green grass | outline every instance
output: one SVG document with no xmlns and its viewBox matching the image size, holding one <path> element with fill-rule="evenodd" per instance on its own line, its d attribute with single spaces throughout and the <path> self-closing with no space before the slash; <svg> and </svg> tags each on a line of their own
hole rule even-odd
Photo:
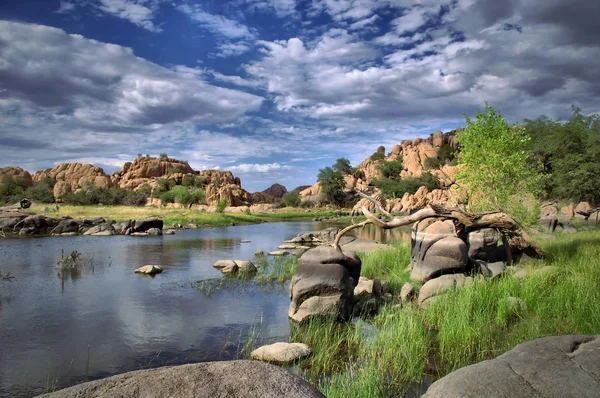
<svg viewBox="0 0 600 398">
<path fill-rule="evenodd" d="M 411 304 L 400 307 L 394 303 L 383 308 L 378 315 L 367 321 L 377 329 L 376 338 L 366 338 L 355 323 L 337 324 L 332 321 L 311 322 L 295 329 L 289 341 L 308 343 L 313 349 L 313 355 L 300 363 L 303 378 L 318 386 L 328 398 L 348 397 L 401 396 L 425 378 L 442 377 L 455 369 L 497 356 L 522 342 L 550 335 L 575 334 L 600 334 L 600 230 L 556 235 L 555 240 L 539 242 L 548 253 L 547 259 L 530 265 L 535 267 L 550 265 L 559 268 L 556 272 L 518 280 L 508 275 L 498 280 L 479 279 L 470 286 L 452 292 L 423 309 Z M 404 271 L 408 262 L 410 248 L 408 244 L 398 244 L 393 250 L 362 255 L 364 276 L 382 278 L 399 287 L 408 277 Z M 506 305 L 505 299 L 510 296 L 517 297 L 525 301 L 526 309 L 515 311 Z"/>
<path fill-rule="evenodd" d="M 270 213 L 254 213 L 248 214 L 243 212 L 235 213 L 211 213 L 195 209 L 184 209 L 168 208 L 121 206 L 94 206 L 54 205 L 35 204 L 26 211 L 36 214 L 42 214 L 55 218 L 67 216 L 75 218 L 107 217 L 117 221 L 140 218 L 154 217 L 162 219 L 166 226 L 175 225 L 184 225 L 193 224 L 199 227 L 215 227 L 276 221 L 328 216 L 334 213 L 330 210 L 319 210 L 313 209 L 311 213 L 305 213 L 303 209 L 293 209 L 287 208 L 274 210 Z"/>
<path fill-rule="evenodd" d="M 277 256 L 269 258 L 263 254 L 255 256 L 255 264 L 258 268 L 258 272 L 254 279 L 254 283 L 259 285 L 261 284 L 276 283 L 281 284 L 289 281 L 295 272 L 298 261 L 297 257 L 292 254 L 285 256 Z"/>
</svg>

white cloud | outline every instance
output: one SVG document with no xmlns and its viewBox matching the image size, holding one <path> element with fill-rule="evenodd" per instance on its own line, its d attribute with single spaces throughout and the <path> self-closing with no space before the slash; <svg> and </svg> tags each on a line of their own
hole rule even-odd
<svg viewBox="0 0 600 398">
<path fill-rule="evenodd" d="M 249 44 L 241 42 L 237 43 L 222 43 L 218 45 L 219 53 L 216 54 L 217 57 L 222 57 L 237 56 L 247 52 L 252 48 Z"/>
<path fill-rule="evenodd" d="M 194 21 L 214 34 L 229 39 L 239 39 L 254 38 L 255 34 L 251 32 L 247 26 L 239 22 L 221 15 L 212 14 L 204 11 L 200 5 L 181 4 L 178 9 L 190 17 Z"/>
<path fill-rule="evenodd" d="M 349 25 L 348 30 L 352 31 L 354 30 L 365 29 L 366 26 L 374 24 L 379 18 L 378 15 L 371 15 L 373 16 L 358 21 L 353 23 Z M 378 27 L 374 26 L 369 30 L 374 31 L 378 30 Z"/>
<path fill-rule="evenodd" d="M 235 173 L 245 174 L 254 173 L 268 173 L 281 170 L 290 169 L 291 167 L 286 165 L 282 165 L 278 163 L 271 163 L 267 164 L 240 164 L 228 167 L 228 169 Z"/>
</svg>

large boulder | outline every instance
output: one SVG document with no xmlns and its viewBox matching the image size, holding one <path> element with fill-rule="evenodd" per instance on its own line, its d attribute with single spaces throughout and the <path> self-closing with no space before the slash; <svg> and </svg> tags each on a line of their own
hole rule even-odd
<svg viewBox="0 0 600 398">
<path fill-rule="evenodd" d="M 89 184 L 99 187 L 107 188 L 113 186 L 112 182 L 109 176 L 105 174 L 102 168 L 90 164 L 72 163 L 60 164 L 52 168 L 38 171 L 33 176 L 34 183 L 38 183 L 47 178 L 51 179 L 54 183 L 53 192 L 55 198 L 58 199 L 71 192 L 76 192 L 82 189 Z"/>
<path fill-rule="evenodd" d="M 64 219 L 60 221 L 59 221 L 57 225 L 52 229 L 51 234 L 58 234 L 78 232 L 79 228 L 79 223 L 76 221 L 72 219 Z"/>
<path fill-rule="evenodd" d="M 41 215 L 30 215 L 17 224 L 17 228 L 18 227 L 25 231 L 22 235 L 41 235 L 49 233 L 58 223 L 59 220 L 48 217 Z"/>
<path fill-rule="evenodd" d="M 145 219 L 139 219 L 133 220 L 131 224 L 132 232 L 145 232 L 153 228 L 157 228 L 162 230 L 163 226 L 163 220 L 155 218 L 149 218 Z"/>
<path fill-rule="evenodd" d="M 0 168 L 0 187 L 4 182 L 4 177 L 10 177 L 16 180 L 18 179 L 23 181 L 25 186 L 28 188 L 33 186 L 33 181 L 32 177 L 29 172 L 19 167 L 10 166 Z"/>
<path fill-rule="evenodd" d="M 290 286 L 291 302 L 288 314 L 291 319 L 296 322 L 302 322 L 313 317 L 327 316 L 345 320 L 350 317 L 352 309 L 353 290 L 359 280 L 361 265 L 360 259 L 353 252 L 340 252 L 330 246 L 319 246 L 305 252 L 300 258 L 296 272 L 292 278 Z"/>
<path fill-rule="evenodd" d="M 168 178 L 176 180 L 179 184 L 185 174 L 193 174 L 194 170 L 190 167 L 188 163 L 175 159 L 166 157 L 159 158 L 138 156 L 134 161 L 125 163 L 123 169 L 113 173 L 112 177 L 112 181 L 117 187 L 128 189 L 136 189 L 145 184 L 152 186 L 157 178 Z"/>
<path fill-rule="evenodd" d="M 600 338 L 596 336 L 567 335 L 567 336 L 546 337 L 523 343 L 494 359 L 485 361 L 459 369 L 437 381 L 431 386 L 423 397 L 428 398 L 477 398 L 481 397 L 492 398 L 548 398 L 552 397 L 569 398 L 600 398 Z"/>
<path fill-rule="evenodd" d="M 178 397 L 187 398 L 217 398 L 221 397 L 244 398 L 319 398 L 324 397 L 318 390 L 303 380 L 280 367 L 259 361 L 240 360 L 230 361 L 201 363 L 136 371 L 82 384 L 41 396 L 47 398 L 116 398 L 129 397 L 162 398 Z"/>
<path fill-rule="evenodd" d="M 418 302 L 419 306 L 424 307 L 428 305 L 453 289 L 457 288 L 461 288 L 470 284 L 473 282 L 473 278 L 460 274 L 456 274 L 452 275 L 445 275 L 431 280 L 424 284 L 419 291 Z"/>
<path fill-rule="evenodd" d="M 467 256 L 468 252 L 465 242 L 458 238 L 454 224 L 451 220 L 439 220 L 434 218 L 430 218 L 416 223 L 413 227 L 411 242 L 411 279 L 424 282 L 445 273 L 452 273 L 464 271 L 467 265 L 468 260 Z"/>
<path fill-rule="evenodd" d="M 483 228 L 478 230 L 470 232 L 467 237 L 468 253 L 468 257 L 473 259 L 486 261 L 487 262 L 494 262 L 498 260 L 498 243 L 500 238 L 500 234 L 496 229 L 490 228 Z"/>
</svg>

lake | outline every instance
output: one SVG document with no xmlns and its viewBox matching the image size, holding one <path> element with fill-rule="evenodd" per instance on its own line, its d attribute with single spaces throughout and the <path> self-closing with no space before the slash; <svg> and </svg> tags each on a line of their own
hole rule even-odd
<svg viewBox="0 0 600 398">
<path fill-rule="evenodd" d="M 134 370 L 167 365 L 239 358 L 250 331 L 256 331 L 265 342 L 287 341 L 290 332 L 287 314 L 290 301 L 287 284 L 259 286 L 243 283 L 208 294 L 198 289 L 198 282 L 224 276 L 211 265 L 221 259 L 253 259 L 256 250 L 270 251 L 297 234 L 321 229 L 332 225 L 318 222 L 276 222 L 252 225 L 177 231 L 177 235 L 153 237 L 105 236 L 52 237 L 0 240 L 0 272 L 17 277 L 13 282 L 0 281 L 0 397 L 29 396 L 93 379 Z M 61 272 L 57 264 L 62 252 L 66 255 L 76 250 L 91 260 L 79 273 Z M 371 227 L 354 233 L 361 237 L 385 241 L 391 238 L 407 239 L 407 231 L 384 231 Z M 145 264 L 160 264 L 165 272 L 153 278 L 133 273 L 134 269 Z"/>
</svg>

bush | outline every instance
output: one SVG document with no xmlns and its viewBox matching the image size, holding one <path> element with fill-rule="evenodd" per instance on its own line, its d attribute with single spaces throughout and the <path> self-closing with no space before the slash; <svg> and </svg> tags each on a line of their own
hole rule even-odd
<svg viewBox="0 0 600 398">
<path fill-rule="evenodd" d="M 182 185 L 186 187 L 194 187 L 201 188 L 205 186 L 205 182 L 206 182 L 205 178 L 201 176 L 196 176 L 187 174 L 183 177 L 182 181 Z"/>
<path fill-rule="evenodd" d="M 175 195 L 173 191 L 166 191 L 159 194 L 159 197 L 162 203 L 162 205 L 164 205 L 168 203 L 174 203 L 175 201 Z"/>
<path fill-rule="evenodd" d="M 222 199 L 217 203 L 216 208 L 216 212 L 222 214 L 227 206 L 229 205 L 227 199 Z"/>
<path fill-rule="evenodd" d="M 159 156 L 160 159 L 167 159 L 168 157 L 169 156 L 165 153 L 161 153 Z"/>
<path fill-rule="evenodd" d="M 400 179 L 400 174 L 403 170 L 403 165 L 401 159 L 397 160 L 383 162 L 377 165 L 378 170 L 379 170 L 384 178 Z"/>
<path fill-rule="evenodd" d="M 314 202 L 308 200 L 300 203 L 300 207 L 305 208 L 311 208 L 315 206 Z"/>
<path fill-rule="evenodd" d="M 183 173 L 183 170 L 179 169 L 181 168 L 175 167 L 173 168 L 168 171 L 168 174 L 169 176 L 177 173 Z"/>
<path fill-rule="evenodd" d="M 14 178 L 10 176 L 4 176 L 4 177 L 0 186 L 0 199 L 9 203 L 19 202 L 22 199 L 26 189 L 26 184 L 24 179 L 20 178 Z"/>
<path fill-rule="evenodd" d="M 110 206 L 115 205 L 140 206 L 145 206 L 147 195 L 143 190 L 136 192 L 119 188 L 103 188 L 87 184 L 82 189 L 76 192 L 72 192 L 68 193 L 61 198 L 63 203 L 75 205 L 96 205 L 101 204 Z"/>
<path fill-rule="evenodd" d="M 54 200 L 53 190 L 54 182 L 51 178 L 45 177 L 36 185 L 27 189 L 24 194 L 24 196 L 31 200 L 40 202 L 45 203 L 52 203 Z"/>
<path fill-rule="evenodd" d="M 292 192 L 287 192 L 283 197 L 283 202 L 286 206 L 291 207 L 297 207 L 299 206 L 301 202 L 300 195 L 298 191 L 290 191 Z"/>
<path fill-rule="evenodd" d="M 409 178 L 401 179 L 383 178 L 377 179 L 373 181 L 373 185 L 380 189 L 387 198 L 400 198 L 406 193 L 414 194 L 421 186 L 425 186 L 430 191 L 439 188 L 439 179 L 433 174 L 427 172 L 418 178 Z"/>
<path fill-rule="evenodd" d="M 344 158 L 339 158 L 334 165 L 333 168 L 336 171 L 338 171 L 344 175 L 352 174 L 353 170 L 348 159 Z"/>
<path fill-rule="evenodd" d="M 385 159 L 385 154 L 380 152 L 376 152 L 370 156 L 370 159 L 373 161 L 381 161 Z"/>
</svg>

